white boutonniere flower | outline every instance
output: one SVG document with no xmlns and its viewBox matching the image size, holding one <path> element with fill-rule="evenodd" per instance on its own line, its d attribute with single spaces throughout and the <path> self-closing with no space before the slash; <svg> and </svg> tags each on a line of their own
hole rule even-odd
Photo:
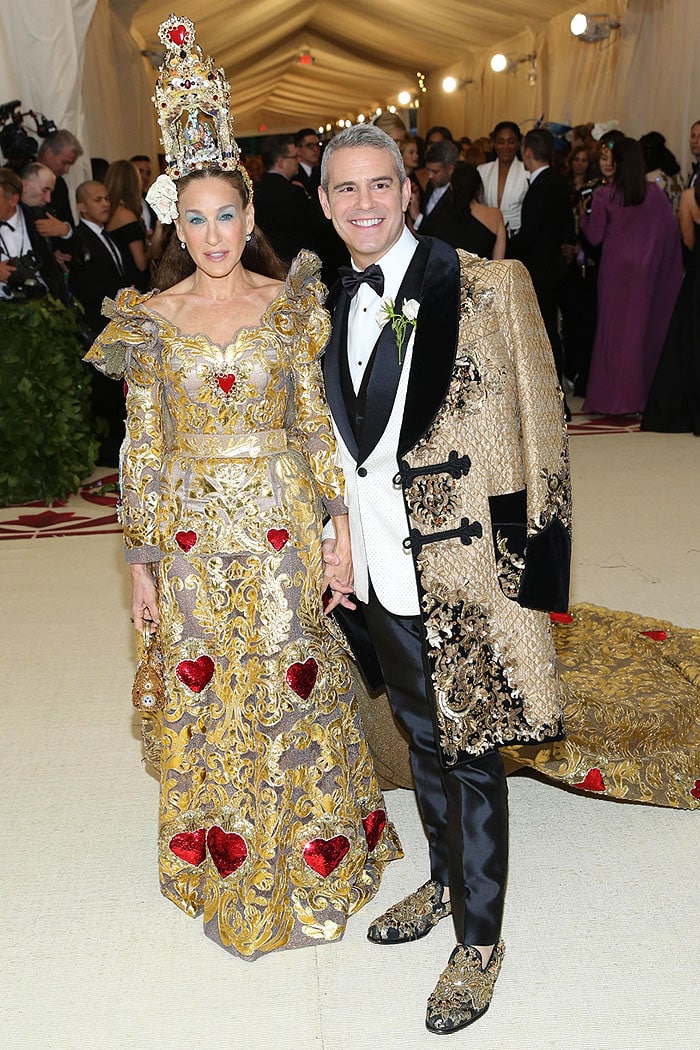
<svg viewBox="0 0 700 1050">
<path fill-rule="evenodd" d="M 176 185 L 168 175 L 163 174 L 158 177 L 149 189 L 146 195 L 146 200 L 153 209 L 158 219 L 165 225 L 169 225 L 178 217 L 177 202 L 178 195 Z"/>
<path fill-rule="evenodd" d="M 407 327 L 412 327 L 415 331 L 420 304 L 416 299 L 404 300 L 401 312 L 396 311 L 394 299 L 388 298 L 381 302 L 377 315 L 377 321 L 381 328 L 389 322 L 396 337 L 399 364 L 401 362 Z"/>
</svg>

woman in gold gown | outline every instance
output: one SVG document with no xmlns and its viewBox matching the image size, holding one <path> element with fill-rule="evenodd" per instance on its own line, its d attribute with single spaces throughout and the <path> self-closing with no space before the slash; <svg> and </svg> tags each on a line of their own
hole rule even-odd
<svg viewBox="0 0 700 1050">
<path fill-rule="evenodd" d="M 302 252 L 282 284 L 255 228 L 248 184 L 240 172 L 208 167 L 178 180 L 176 234 L 167 250 L 161 274 L 182 262 L 190 274 L 157 295 L 120 292 L 109 324 L 87 357 L 99 369 L 127 382 L 127 434 L 121 457 L 122 513 L 126 554 L 132 573 L 132 613 L 137 630 L 151 620 L 160 637 L 167 696 L 164 709 L 156 715 L 160 762 L 159 868 L 162 892 L 190 915 L 203 913 L 205 932 L 227 950 L 249 958 L 272 950 L 320 943 L 341 937 L 348 916 L 374 896 L 386 863 L 402 854 L 385 808 L 356 709 L 349 663 L 322 606 L 321 503 L 331 517 L 344 555 L 330 586 L 347 587 L 351 579 L 347 520 L 318 360 L 329 330 L 315 256 Z"/>
</svg>

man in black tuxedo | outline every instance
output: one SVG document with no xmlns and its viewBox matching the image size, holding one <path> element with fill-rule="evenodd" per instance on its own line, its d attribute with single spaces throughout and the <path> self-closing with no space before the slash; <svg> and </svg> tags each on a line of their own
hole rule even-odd
<svg viewBox="0 0 700 1050">
<path fill-rule="evenodd" d="M 82 264 L 71 268 L 69 276 L 69 289 L 84 309 L 86 321 L 96 337 L 108 323 L 101 313 L 104 297 L 114 298 L 125 282 L 123 262 L 118 248 L 103 228 L 109 217 L 110 202 L 107 190 L 101 183 L 90 181 L 81 184 L 75 192 L 80 221 L 74 235 L 81 249 Z M 90 368 L 92 384 L 92 407 L 95 416 L 106 421 L 108 433 L 101 436 L 101 445 L 97 463 L 103 466 L 117 466 L 118 453 L 124 435 L 125 402 L 122 382 L 109 378 L 96 370 Z"/>
<path fill-rule="evenodd" d="M 430 145 L 426 153 L 425 165 L 429 181 L 422 200 L 419 214 L 413 216 L 414 230 L 422 235 L 427 235 L 447 239 L 445 235 L 450 228 L 454 217 L 453 210 L 451 181 L 459 156 L 458 148 L 455 143 L 448 140 L 441 140 Z"/>
<path fill-rule="evenodd" d="M 554 137 L 545 129 L 533 129 L 525 135 L 522 145 L 522 157 L 524 166 L 529 173 L 529 188 L 523 200 L 521 226 L 517 234 L 509 242 L 508 255 L 522 261 L 530 273 L 545 327 L 551 344 L 558 376 L 561 381 L 563 364 L 562 351 L 558 330 L 557 302 L 566 267 L 565 253 L 567 245 L 573 245 L 575 241 L 574 221 L 566 181 L 552 166 L 554 151 Z"/>
<path fill-rule="evenodd" d="M 146 155 L 138 154 L 131 157 L 130 160 L 138 170 L 140 175 L 142 188 L 142 204 L 141 217 L 148 238 L 152 237 L 155 229 L 157 218 L 153 209 L 146 199 L 146 194 L 152 182 L 152 172 L 151 159 Z"/>
<path fill-rule="evenodd" d="M 295 182 L 298 175 L 299 165 L 293 138 L 289 136 L 275 136 L 264 140 L 261 153 L 266 172 L 255 192 L 255 221 L 266 235 L 280 258 L 288 264 L 304 248 L 317 252 L 323 263 L 323 279 L 327 285 L 333 283 L 337 276 L 338 264 L 348 262 L 347 252 L 319 207 L 318 197 L 310 198 L 302 187 Z"/>
<path fill-rule="evenodd" d="M 68 129 L 59 129 L 56 133 L 44 140 L 37 156 L 37 161 L 50 169 L 56 177 L 56 183 L 52 193 L 50 213 L 46 218 L 37 220 L 37 228 L 42 235 L 52 238 L 53 248 L 60 265 L 68 265 L 73 255 L 72 237 L 74 226 L 74 219 L 70 204 L 68 188 L 63 177 L 82 154 L 83 149 L 77 138 Z"/>
<path fill-rule="evenodd" d="M 308 197 L 315 201 L 318 201 L 318 188 L 320 184 L 320 140 L 318 134 L 311 128 L 304 128 L 297 132 L 294 138 L 294 142 L 299 163 L 297 173 L 293 180 L 303 187 Z"/>
<path fill-rule="evenodd" d="M 414 237 L 403 222 L 411 191 L 398 146 L 376 126 L 361 125 L 341 131 L 323 151 L 320 197 L 324 212 L 350 249 L 352 263 L 329 296 L 333 330 L 324 357 L 324 377 L 348 506 L 354 579 L 348 588 L 332 535 L 324 541 L 325 581 L 354 623 L 357 658 L 373 650 L 394 715 L 409 736 L 411 767 L 429 848 L 430 880 L 371 923 L 367 937 L 378 945 L 416 941 L 451 913 L 458 941 L 428 1003 L 425 1023 L 432 1032 L 454 1032 L 478 1019 L 488 1009 L 505 950 L 500 936 L 507 867 L 507 788 L 499 747 L 510 741 L 556 738 L 561 734 L 562 687 L 557 677 L 548 611 L 567 608 L 570 533 L 568 464 L 559 385 L 529 277 L 521 263 L 478 259 L 431 237 Z M 359 608 L 347 605 L 353 589 Z"/>
<path fill-rule="evenodd" d="M 255 212 L 256 222 L 267 236 L 280 258 L 288 264 L 303 247 L 319 253 L 321 220 L 316 208 L 303 189 L 294 183 L 298 173 L 298 157 L 292 136 L 272 136 L 263 141 L 261 155 L 266 171 L 255 193 Z"/>
</svg>

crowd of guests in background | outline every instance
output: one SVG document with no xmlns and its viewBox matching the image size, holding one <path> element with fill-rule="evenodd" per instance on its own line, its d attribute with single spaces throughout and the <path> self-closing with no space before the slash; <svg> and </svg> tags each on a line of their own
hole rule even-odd
<svg viewBox="0 0 700 1050">
<path fill-rule="evenodd" d="M 584 397 L 584 412 L 614 415 L 642 413 L 642 428 L 700 433 L 700 247 L 700 120 L 690 129 L 691 170 L 685 174 L 658 131 L 634 140 L 616 128 L 582 125 L 556 136 L 545 126 L 522 132 L 517 122 L 501 120 L 488 137 L 456 139 L 446 126 L 432 126 L 423 138 L 410 133 L 398 115 L 385 111 L 374 122 L 398 143 L 412 191 L 405 222 L 416 233 L 435 237 L 486 258 L 518 258 L 530 272 L 564 391 Z M 77 187 L 74 215 L 64 177 L 83 151 L 79 142 L 68 130 L 58 130 L 20 172 L 0 167 L 0 300 L 50 293 L 66 304 L 78 303 L 86 344 L 103 328 L 102 301 L 127 285 L 143 292 L 152 287 L 167 236 L 144 197 L 155 175 L 150 157 L 140 154 L 113 162 L 92 158 L 92 178 Z M 323 262 L 323 278 L 330 287 L 350 256 L 318 204 L 322 140 L 314 129 L 306 127 L 294 135 L 271 136 L 262 141 L 259 154 L 243 157 L 255 188 L 255 218 L 282 260 L 289 263 L 303 247 L 316 252 Z M 99 462 L 114 466 L 123 434 L 123 394 L 118 383 L 93 373 L 93 410 L 106 424 Z"/>
</svg>

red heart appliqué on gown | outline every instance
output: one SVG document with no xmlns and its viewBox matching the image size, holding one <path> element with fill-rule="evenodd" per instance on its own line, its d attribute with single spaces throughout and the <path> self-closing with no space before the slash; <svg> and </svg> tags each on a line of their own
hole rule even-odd
<svg viewBox="0 0 700 1050">
<path fill-rule="evenodd" d="M 214 663 L 209 656 L 203 655 L 194 660 L 183 660 L 176 666 L 176 675 L 192 692 L 199 693 L 209 684 L 214 672 Z"/>
<path fill-rule="evenodd" d="M 552 623 L 569 624 L 573 622 L 573 618 L 572 614 L 568 613 L 550 613 L 550 619 Z"/>
<path fill-rule="evenodd" d="M 172 837 L 169 843 L 170 850 L 179 858 L 194 866 L 201 864 L 206 854 L 206 846 L 205 842 L 206 830 L 202 828 L 192 832 L 185 832 L 179 833 Z"/>
<path fill-rule="evenodd" d="M 666 631 L 662 630 L 647 630 L 640 633 L 647 637 L 651 640 L 656 641 L 663 641 L 667 640 L 668 636 Z"/>
<path fill-rule="evenodd" d="M 378 809 L 367 815 L 362 821 L 368 848 L 370 852 L 374 850 L 386 825 L 386 814 L 384 810 Z"/>
<path fill-rule="evenodd" d="M 218 384 L 225 395 L 229 394 L 235 383 L 235 375 L 229 374 L 216 376 Z"/>
<path fill-rule="evenodd" d="M 312 839 L 304 845 L 302 852 L 303 860 L 315 872 L 325 878 L 338 866 L 349 850 L 350 844 L 346 836 L 338 835 L 327 840 L 320 838 Z"/>
<path fill-rule="evenodd" d="M 694 787 L 691 789 L 690 794 L 695 798 L 700 800 L 700 778 L 695 781 Z"/>
<path fill-rule="evenodd" d="M 190 551 L 197 541 L 197 532 L 190 530 L 188 531 L 178 531 L 175 535 L 176 542 L 184 552 Z"/>
<path fill-rule="evenodd" d="M 589 791 L 605 791 L 605 784 L 601 773 L 599 769 L 594 767 L 588 771 L 583 781 L 572 786 Z"/>
<path fill-rule="evenodd" d="M 309 658 L 303 664 L 298 662 L 289 666 L 285 674 L 286 681 L 289 686 L 302 700 L 306 700 L 309 696 L 316 682 L 318 673 L 318 666 L 315 658 Z"/>
<path fill-rule="evenodd" d="M 245 840 L 237 833 L 227 833 L 219 826 L 214 826 L 209 829 L 207 836 L 207 843 L 212 860 L 221 877 L 225 878 L 240 867 L 247 858 L 248 850 Z"/>
<path fill-rule="evenodd" d="M 285 546 L 289 539 L 289 532 L 285 529 L 269 529 L 267 532 L 267 538 L 272 547 L 278 552 Z"/>
<path fill-rule="evenodd" d="M 180 24 L 168 30 L 168 35 L 175 44 L 181 47 L 185 41 L 187 36 L 187 30 L 185 26 Z"/>
</svg>

